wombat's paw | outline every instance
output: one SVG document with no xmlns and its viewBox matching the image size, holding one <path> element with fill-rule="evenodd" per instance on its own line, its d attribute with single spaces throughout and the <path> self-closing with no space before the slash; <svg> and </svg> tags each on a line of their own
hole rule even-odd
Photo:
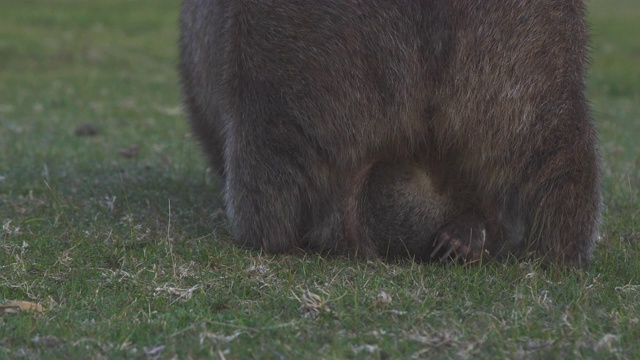
<svg viewBox="0 0 640 360">
<path fill-rule="evenodd" d="M 480 261 L 486 245 L 486 231 L 484 223 L 476 217 L 472 215 L 463 215 L 439 230 L 434 239 L 434 248 L 431 254 L 431 259 L 438 257 L 441 262 L 449 260 L 455 263 L 470 264 Z"/>
</svg>

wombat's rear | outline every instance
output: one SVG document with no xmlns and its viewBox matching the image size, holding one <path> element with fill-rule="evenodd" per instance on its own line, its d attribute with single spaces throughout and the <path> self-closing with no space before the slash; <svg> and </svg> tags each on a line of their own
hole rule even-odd
<svg viewBox="0 0 640 360">
<path fill-rule="evenodd" d="M 598 232 L 601 203 L 597 140 L 584 95 L 587 34 L 582 0 L 391 1 L 387 0 L 343 1 L 184 0 L 181 18 L 181 70 L 186 106 L 195 133 L 224 183 L 227 214 L 237 243 L 278 253 L 299 247 L 331 253 L 443 259 L 456 258 L 471 262 L 483 257 L 523 256 L 531 252 L 554 263 L 587 264 Z"/>
</svg>

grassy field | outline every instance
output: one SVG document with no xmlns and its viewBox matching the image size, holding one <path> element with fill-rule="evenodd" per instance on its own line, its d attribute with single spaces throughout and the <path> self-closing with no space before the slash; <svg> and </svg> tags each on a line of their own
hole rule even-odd
<svg viewBox="0 0 640 360">
<path fill-rule="evenodd" d="M 189 134 L 181 109 L 176 70 L 178 0 L 126 0 L 94 1 L 66 0 L 3 0 L 0 15 L 0 276 L 0 358 L 145 358 L 149 359 L 192 358 L 510 358 L 640 358 L 640 26 L 640 3 L 636 0 L 594 0 L 590 2 L 593 31 L 593 65 L 588 86 L 600 132 L 604 164 L 606 211 L 602 234 L 592 266 L 586 270 L 543 270 L 531 263 L 509 263 L 470 268 L 300 256 L 269 256 L 229 246 L 216 183 Z M 17 311 L 30 304 L 40 306 L 34 311 Z"/>
</svg>

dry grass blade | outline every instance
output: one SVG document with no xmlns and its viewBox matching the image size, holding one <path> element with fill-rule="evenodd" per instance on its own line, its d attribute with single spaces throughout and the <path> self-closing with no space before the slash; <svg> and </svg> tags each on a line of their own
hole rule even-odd
<svg viewBox="0 0 640 360">
<path fill-rule="evenodd" d="M 441 332 L 443 333 L 430 334 L 418 333 L 414 333 L 409 335 L 409 339 L 423 344 L 432 347 L 436 347 L 449 346 L 453 344 L 456 339 L 451 333 L 447 332 Z"/>
<path fill-rule="evenodd" d="M 170 304 L 172 304 L 179 300 L 186 301 L 190 300 L 192 296 L 194 291 L 201 287 L 200 285 L 196 285 L 190 288 L 181 288 L 166 286 L 164 286 L 155 288 L 156 295 L 160 293 L 165 293 L 176 296 L 178 297 Z"/>
<path fill-rule="evenodd" d="M 147 359 L 152 360 L 158 359 L 162 356 L 161 355 L 165 349 L 165 345 L 161 345 L 149 349 L 145 349 L 144 353 Z"/>
<path fill-rule="evenodd" d="M 382 290 L 380 290 L 377 295 L 374 302 L 375 305 L 378 306 L 382 307 L 390 305 L 392 302 L 392 296 L 386 292 Z"/>
<path fill-rule="evenodd" d="M 293 296 L 301 303 L 300 310 L 305 316 L 315 316 L 322 312 L 326 313 L 330 312 L 330 308 L 327 306 L 328 300 L 323 298 L 307 289 L 304 289 L 300 298 L 292 291 Z"/>
<path fill-rule="evenodd" d="M 22 311 L 29 312 L 42 313 L 46 311 L 45 307 L 38 303 L 31 302 L 27 301 L 8 301 L 1 305 L 0 306 L 0 313 L 18 313 Z"/>
</svg>

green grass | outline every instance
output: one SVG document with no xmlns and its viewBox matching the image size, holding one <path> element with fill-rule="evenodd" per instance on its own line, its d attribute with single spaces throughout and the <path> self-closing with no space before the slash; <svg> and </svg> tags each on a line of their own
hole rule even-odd
<svg viewBox="0 0 640 360">
<path fill-rule="evenodd" d="M 374 358 L 636 358 L 640 356 L 640 70 L 640 4 L 635 0 L 594 0 L 590 2 L 594 39 L 589 91 L 601 135 L 607 211 L 594 262 L 588 270 L 543 270 L 531 263 L 509 263 L 470 268 L 405 263 L 390 264 L 313 256 L 268 256 L 230 246 L 220 210 L 217 181 L 207 169 L 180 110 L 180 96 L 176 70 L 178 0 L 110 1 L 51 0 L 4 0 L 0 14 L 0 266 L 0 304 L 10 300 L 34 301 L 47 307 L 45 313 L 0 313 L 0 358 Z M 75 129 L 88 122 L 98 129 L 96 137 L 75 136 Z"/>
</svg>

